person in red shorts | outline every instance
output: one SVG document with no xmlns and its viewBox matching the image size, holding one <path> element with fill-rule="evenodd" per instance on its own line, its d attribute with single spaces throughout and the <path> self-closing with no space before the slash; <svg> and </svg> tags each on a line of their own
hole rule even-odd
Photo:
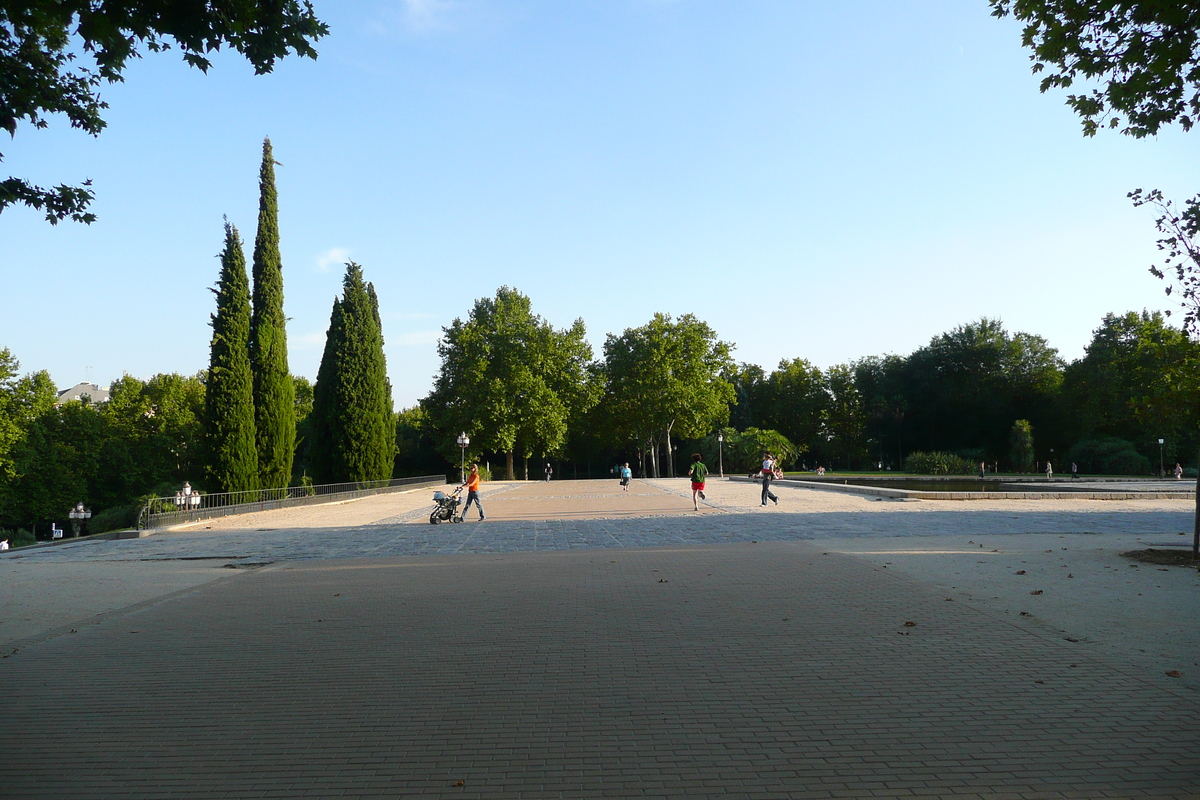
<svg viewBox="0 0 1200 800">
<path fill-rule="evenodd" d="M 698 502 L 697 497 L 701 500 L 705 499 L 704 491 L 706 478 L 708 472 L 707 467 L 703 464 L 699 453 L 694 453 L 692 456 L 693 463 L 689 473 L 691 479 L 692 497 L 694 506 L 694 510 L 698 510 Z"/>
</svg>

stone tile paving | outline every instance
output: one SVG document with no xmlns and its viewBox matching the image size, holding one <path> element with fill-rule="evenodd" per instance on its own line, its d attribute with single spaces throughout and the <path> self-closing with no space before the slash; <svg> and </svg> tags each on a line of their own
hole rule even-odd
<svg viewBox="0 0 1200 800">
<path fill-rule="evenodd" d="M 1192 529 L 1192 511 L 1142 511 L 1115 508 L 1110 512 L 1082 511 L 1023 511 L 1020 500 L 1007 510 L 981 510 L 976 506 L 946 501 L 940 509 L 917 513 L 793 512 L 783 506 L 749 514 L 734 505 L 725 509 L 731 513 L 691 515 L 690 509 L 673 516 L 629 517 L 567 520 L 471 521 L 461 524 L 429 525 L 427 508 L 359 526 L 220 532 L 197 531 L 130 540 L 84 541 L 15 554 L 32 561 L 208 559 L 261 563 L 287 560 L 563 550 L 586 548 L 630 547 L 758 541 L 798 541 L 837 537 L 890 537 L 1046 533 L 1086 533 L 1171 534 Z"/>
<path fill-rule="evenodd" d="M 346 531 L 378 546 L 457 555 L 296 561 L 255 570 L 27 648 L 0 661 L 0 796 L 8 798 L 510 798 L 1017 798 L 1200 797 L 1200 709 L 1190 698 L 1090 659 L 1072 644 L 1014 626 L 849 555 L 829 554 L 805 541 L 678 546 L 698 534 L 668 520 L 654 525 L 659 546 L 512 553 L 516 547 L 595 546 L 635 536 L 624 520 L 587 531 L 571 526 L 463 526 L 410 530 L 394 525 Z M 339 553 L 338 531 L 309 551 Z M 799 522 L 782 516 L 771 522 L 799 536 Z"/>
</svg>

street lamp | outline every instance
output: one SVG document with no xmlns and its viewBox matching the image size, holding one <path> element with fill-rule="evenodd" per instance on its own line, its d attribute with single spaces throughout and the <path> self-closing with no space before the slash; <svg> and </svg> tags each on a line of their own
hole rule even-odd
<svg viewBox="0 0 1200 800">
<path fill-rule="evenodd" d="M 1163 449 L 1164 439 L 1159 437 L 1158 442 L 1160 450 L 1160 479 L 1165 477 L 1164 465 L 1163 458 Z"/>
<path fill-rule="evenodd" d="M 470 439 L 464 430 L 457 438 L 457 443 L 460 447 L 461 452 L 460 475 L 460 481 L 465 483 L 465 449 L 470 443 Z"/>
<path fill-rule="evenodd" d="M 84 507 L 83 502 L 78 502 L 74 508 L 69 512 L 69 516 L 73 529 L 73 537 L 78 538 L 83 522 L 92 516 L 92 512 Z"/>
<path fill-rule="evenodd" d="M 718 432 L 719 454 L 719 477 L 723 477 L 723 432 Z"/>
</svg>

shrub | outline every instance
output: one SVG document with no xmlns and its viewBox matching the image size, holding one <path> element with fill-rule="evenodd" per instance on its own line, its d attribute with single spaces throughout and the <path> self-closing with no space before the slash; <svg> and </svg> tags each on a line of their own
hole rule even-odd
<svg viewBox="0 0 1200 800">
<path fill-rule="evenodd" d="M 13 548 L 30 545 L 35 543 L 36 539 L 33 533 L 23 528 L 19 528 L 14 531 L 0 529 L 0 539 L 7 538 Z"/>
<path fill-rule="evenodd" d="M 88 522 L 87 527 L 88 532 L 93 534 L 133 527 L 137 524 L 138 516 L 142 505 L 128 505 L 111 507 L 95 514 Z"/>
<path fill-rule="evenodd" d="M 940 452 L 918 452 L 909 453 L 905 460 L 905 471 L 915 474 L 944 475 L 972 475 L 977 468 L 976 464 L 952 453 Z"/>
<path fill-rule="evenodd" d="M 1081 472 L 1097 474 L 1138 475 L 1150 474 L 1151 468 L 1149 459 L 1137 452 L 1132 443 L 1125 440 L 1109 437 L 1095 439 L 1083 440 L 1075 444 L 1068 453 L 1068 461 L 1077 463 Z"/>
</svg>

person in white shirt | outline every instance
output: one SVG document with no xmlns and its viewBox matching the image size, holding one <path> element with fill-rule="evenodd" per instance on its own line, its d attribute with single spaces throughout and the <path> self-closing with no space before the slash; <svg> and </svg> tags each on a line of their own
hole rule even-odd
<svg viewBox="0 0 1200 800">
<path fill-rule="evenodd" d="M 768 499 L 778 505 L 778 497 L 770 491 L 770 482 L 775 476 L 775 472 L 777 468 L 777 464 L 769 452 L 764 452 L 761 470 L 762 482 L 761 505 L 766 507 Z"/>
</svg>

